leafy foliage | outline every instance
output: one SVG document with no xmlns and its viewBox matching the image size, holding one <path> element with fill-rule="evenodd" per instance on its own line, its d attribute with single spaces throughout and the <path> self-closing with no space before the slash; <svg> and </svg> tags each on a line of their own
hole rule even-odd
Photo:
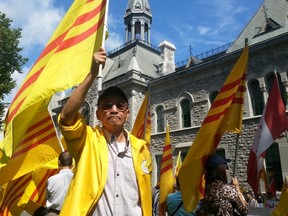
<svg viewBox="0 0 288 216">
<path fill-rule="evenodd" d="M 4 110 L 4 106 L 3 101 L 5 94 L 9 94 L 14 87 L 16 86 L 16 82 L 11 77 L 15 70 L 16 71 L 21 72 L 21 68 L 29 59 L 22 57 L 19 53 L 23 49 L 19 47 L 19 40 L 21 37 L 21 33 L 22 29 L 19 28 L 15 29 L 11 27 L 12 20 L 7 17 L 6 18 L 6 14 L 0 11 L 0 77 L 1 75 L 0 84 L 0 124 L 2 124 L 2 119 Z"/>
</svg>

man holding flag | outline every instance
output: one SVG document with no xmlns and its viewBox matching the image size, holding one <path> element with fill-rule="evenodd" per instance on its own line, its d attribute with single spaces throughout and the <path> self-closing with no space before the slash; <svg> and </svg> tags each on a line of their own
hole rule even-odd
<svg viewBox="0 0 288 216">
<path fill-rule="evenodd" d="M 137 138 L 124 129 L 124 125 L 129 115 L 128 99 L 123 91 L 117 87 L 109 87 L 98 97 L 98 109 L 96 113 L 97 117 L 102 123 L 102 128 L 98 127 L 92 128 L 86 124 L 82 115 L 78 112 L 92 83 L 97 76 L 99 71 L 99 67 L 104 66 L 106 59 L 106 53 L 102 47 L 94 55 L 94 61 L 91 71 L 73 93 L 65 105 L 59 117 L 59 124 L 68 148 L 75 159 L 76 163 L 76 171 L 62 209 L 60 215 L 140 215 L 147 216 L 152 214 L 152 204 L 151 181 L 152 161 L 151 156 L 145 141 Z"/>
</svg>

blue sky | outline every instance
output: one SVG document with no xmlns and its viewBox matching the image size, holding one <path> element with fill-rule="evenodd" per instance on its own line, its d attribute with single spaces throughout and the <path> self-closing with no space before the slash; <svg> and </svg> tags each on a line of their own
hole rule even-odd
<svg viewBox="0 0 288 216">
<path fill-rule="evenodd" d="M 264 0 L 219 0 L 221 1 L 209 0 L 205 1 L 201 0 L 149 0 L 153 18 L 151 29 L 151 44 L 158 46 L 161 41 L 166 40 L 176 45 L 175 58 L 176 63 L 189 58 L 189 47 L 191 45 L 193 56 L 234 41 L 251 19 L 262 4 Z M 9 18 L 13 19 L 12 27 L 22 28 L 22 36 L 19 46 L 23 48 L 22 55 L 29 58 L 29 62 L 23 67 L 23 74 L 15 73 L 12 75 L 18 84 L 11 94 L 5 97 L 5 102 L 11 102 L 18 88 L 34 62 L 38 57 L 64 15 L 73 2 L 72 0 L 0 0 L 0 11 L 4 12 Z M 125 30 L 123 17 L 127 4 L 128 0 L 110 0 L 109 5 L 108 22 L 109 36 L 105 46 L 106 50 L 110 50 L 118 47 L 124 43 Z"/>
</svg>

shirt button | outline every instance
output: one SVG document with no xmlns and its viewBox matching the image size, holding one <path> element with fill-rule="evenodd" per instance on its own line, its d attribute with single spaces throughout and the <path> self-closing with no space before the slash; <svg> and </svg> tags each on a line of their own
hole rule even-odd
<svg viewBox="0 0 288 216">
<path fill-rule="evenodd" d="M 117 173 L 116 175 L 119 176 L 121 174 Z"/>
<path fill-rule="evenodd" d="M 117 199 L 119 196 L 117 193 L 116 195 Z"/>
</svg>

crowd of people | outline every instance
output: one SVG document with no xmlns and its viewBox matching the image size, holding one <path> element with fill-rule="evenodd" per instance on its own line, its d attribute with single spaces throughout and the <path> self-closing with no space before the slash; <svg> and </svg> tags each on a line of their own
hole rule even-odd
<svg viewBox="0 0 288 216">
<path fill-rule="evenodd" d="M 67 145 L 67 151 L 61 153 L 59 157 L 59 173 L 49 178 L 47 185 L 47 199 L 45 211 L 45 215 L 58 215 L 63 212 L 63 215 L 103 215 L 107 216 L 118 215 L 149 216 L 158 214 L 159 185 L 151 190 L 152 158 L 145 141 L 137 138 L 123 127 L 129 115 L 129 101 L 123 90 L 117 87 L 109 87 L 99 96 L 96 115 L 102 126 L 92 127 L 86 124 L 84 118 L 79 111 L 88 91 L 98 74 L 100 65 L 105 66 L 106 54 L 105 49 L 101 48 L 93 56 L 93 63 L 91 71 L 80 85 L 74 91 L 68 100 L 58 118 L 59 127 Z M 248 207 L 260 207 L 252 193 L 242 194 L 237 177 L 232 177 L 232 182 L 228 182 L 227 174 L 229 160 L 215 154 L 207 158 L 205 168 L 206 183 L 205 188 L 205 197 L 199 203 L 194 211 L 188 213 L 184 208 L 181 191 L 178 179 L 176 179 L 175 192 L 168 195 L 166 202 L 167 216 L 216 215 L 248 215 Z M 71 170 L 73 156 L 76 165 L 75 174 Z"/>
</svg>

